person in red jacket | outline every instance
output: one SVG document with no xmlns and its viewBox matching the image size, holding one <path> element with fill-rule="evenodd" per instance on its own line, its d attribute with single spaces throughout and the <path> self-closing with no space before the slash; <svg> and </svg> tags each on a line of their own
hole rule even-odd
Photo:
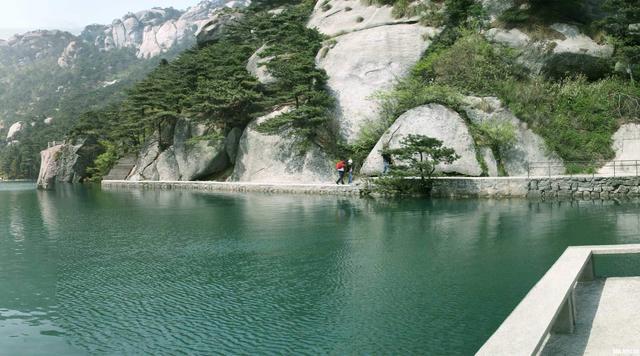
<svg viewBox="0 0 640 356">
<path fill-rule="evenodd" d="M 336 165 L 336 168 L 338 172 L 339 177 L 337 181 L 336 180 L 336 184 L 346 184 L 344 183 L 345 167 L 346 165 L 344 160 L 340 160 Z"/>
</svg>

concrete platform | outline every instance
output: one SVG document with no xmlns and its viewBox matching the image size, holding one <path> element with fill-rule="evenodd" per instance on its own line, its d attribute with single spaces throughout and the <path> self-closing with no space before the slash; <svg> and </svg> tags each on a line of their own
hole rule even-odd
<svg viewBox="0 0 640 356">
<path fill-rule="evenodd" d="M 640 355 L 640 277 L 617 277 L 578 283 L 575 290 L 576 316 L 575 332 L 571 334 L 551 334 L 541 353 L 543 355 Z"/>
</svg>

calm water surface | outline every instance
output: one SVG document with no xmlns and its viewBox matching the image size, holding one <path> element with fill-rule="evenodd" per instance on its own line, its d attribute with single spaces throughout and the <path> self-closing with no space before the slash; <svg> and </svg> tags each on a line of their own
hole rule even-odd
<svg viewBox="0 0 640 356">
<path fill-rule="evenodd" d="M 109 191 L 77 187 L 39 193 L 27 183 L 0 183 L 0 355 L 151 354 L 400 354 L 461 355 L 474 353 L 568 245 L 640 243 L 640 205 L 636 202 L 589 203 L 468 200 L 412 200 L 385 202 L 336 197 L 246 194 L 209 194 L 193 192 Z"/>
</svg>

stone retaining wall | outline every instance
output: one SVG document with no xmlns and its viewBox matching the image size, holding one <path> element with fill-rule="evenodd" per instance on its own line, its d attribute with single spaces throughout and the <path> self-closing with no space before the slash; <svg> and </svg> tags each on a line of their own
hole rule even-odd
<svg viewBox="0 0 640 356">
<path fill-rule="evenodd" d="M 460 198 L 507 198 L 512 197 L 540 199 L 605 199 L 640 196 L 640 177 L 631 176 L 623 177 L 598 177 L 586 176 L 564 177 L 559 176 L 547 178 L 507 177 L 486 178 L 468 177 L 443 177 L 434 180 L 433 195 L 437 197 Z M 306 184 L 268 183 L 225 182 L 169 182 L 147 181 L 140 182 L 126 181 L 102 181 L 102 187 L 108 189 L 151 189 L 170 190 L 174 189 L 187 190 L 237 192 L 252 192 L 339 195 L 347 195 L 358 196 L 367 192 L 366 187 L 359 185 Z"/>
<path fill-rule="evenodd" d="M 632 176 L 625 176 L 623 177 L 566 177 L 530 179 L 528 186 L 528 192 L 527 196 L 533 198 L 562 198 L 585 199 L 603 199 L 625 197 L 636 197 L 640 196 L 640 177 Z"/>
<path fill-rule="evenodd" d="M 559 176 L 544 178 L 509 177 L 491 178 L 468 178 L 464 177 L 442 178 L 435 180 L 433 194 L 440 197 L 519 197 L 553 199 L 604 199 L 626 197 L 640 197 L 640 177 L 633 176 L 613 177 L 605 177 L 579 176 L 571 177 Z"/>
<path fill-rule="evenodd" d="M 128 181 L 102 180 L 102 187 L 109 190 L 126 189 L 171 190 L 187 190 L 210 191 L 235 192 L 253 192 L 276 193 L 314 194 L 327 195 L 360 195 L 360 187 L 353 185 L 319 184 L 297 184 L 273 183 L 222 182 L 198 181 L 191 182 L 179 181 L 174 182 L 160 181 Z"/>
</svg>

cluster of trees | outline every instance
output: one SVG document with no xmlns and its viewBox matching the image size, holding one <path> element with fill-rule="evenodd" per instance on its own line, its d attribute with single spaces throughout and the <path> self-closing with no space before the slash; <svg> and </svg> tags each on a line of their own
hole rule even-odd
<svg viewBox="0 0 640 356">
<path fill-rule="evenodd" d="M 185 117 L 225 131 L 235 127 L 243 128 L 253 119 L 281 106 L 290 105 L 294 110 L 260 126 L 260 131 L 273 132 L 286 128 L 306 141 L 325 141 L 330 134 L 325 128 L 333 101 L 325 87 L 326 74 L 315 67 L 315 56 L 322 46 L 323 36 L 305 26 L 314 5 L 314 0 L 281 0 L 277 1 L 254 1 L 239 20 L 229 26 L 220 39 L 204 46 L 190 49 L 177 48 L 163 59 L 151 60 L 137 59 L 132 51 L 118 50 L 96 53 L 88 46 L 72 68 L 51 71 L 53 57 L 33 64 L 9 77 L 12 86 L 0 93 L 0 99 L 23 106 L 7 107 L 5 111 L 23 114 L 13 119 L 31 122 L 38 112 L 55 112 L 56 126 L 40 127 L 41 132 L 33 136 L 33 158 L 27 162 L 34 167 L 21 170 L 12 169 L 10 176 L 33 177 L 39 163 L 38 151 L 46 146 L 46 142 L 66 136 L 69 140 L 93 135 L 109 154 L 109 162 L 101 162 L 102 170 L 125 152 L 137 150 L 153 133 L 169 129 L 178 117 Z M 246 70 L 247 59 L 262 46 L 267 69 L 277 81 L 263 85 Z M 26 145 L 21 145 L 0 151 L 0 161 L 11 167 L 21 166 L 20 157 L 32 156 Z M 115 85 L 96 87 L 96 82 L 118 79 Z M 286 11 L 279 13 L 267 12 L 276 7 L 285 7 Z"/>
<path fill-rule="evenodd" d="M 112 160 L 127 151 L 136 150 L 155 132 L 162 138 L 163 131 L 170 131 L 178 118 L 190 118 L 225 133 L 235 127 L 243 128 L 252 120 L 281 106 L 291 106 L 293 110 L 260 126 L 260 131 L 271 132 L 287 129 L 308 142 L 324 137 L 333 101 L 326 88 L 326 74 L 315 66 L 315 57 L 321 46 L 323 38 L 316 30 L 306 28 L 306 22 L 314 4 L 312 0 L 287 3 L 285 11 L 276 14 L 268 11 L 269 7 L 259 2 L 246 9 L 242 17 L 227 28 L 219 39 L 203 46 L 185 51 L 172 61 L 163 60 L 147 77 L 131 88 L 122 102 L 104 109 L 85 113 L 71 132 L 72 137 L 93 134 L 108 147 L 115 145 L 119 154 L 113 155 L 113 149 L 107 150 Z M 261 48 L 260 55 L 268 71 L 275 80 L 264 85 L 246 69 L 248 59 Z"/>
<path fill-rule="evenodd" d="M 0 75 L 3 84 L 0 88 L 0 120 L 4 121 L 7 127 L 14 122 L 21 121 L 27 123 L 28 128 L 20 135 L 19 144 L 8 147 L 0 144 L 0 174 L 12 178 L 35 178 L 39 168 L 39 152 L 46 147 L 48 141 L 61 140 L 87 111 L 100 110 L 107 105 L 119 102 L 124 98 L 126 89 L 145 77 L 158 63 L 157 59 L 147 60 L 137 58 L 134 49 L 115 49 L 107 52 L 101 51 L 91 43 L 82 43 L 77 56 L 72 66 L 63 68 L 58 65 L 57 60 L 63 49 L 58 48 L 52 49 L 42 55 L 26 60 L 28 54 L 19 48 L 5 47 L 0 54 Z M 176 48 L 166 55 L 171 58 L 178 54 L 181 49 Z M 48 117 L 54 118 L 52 125 L 43 125 L 43 120 Z"/>
</svg>

